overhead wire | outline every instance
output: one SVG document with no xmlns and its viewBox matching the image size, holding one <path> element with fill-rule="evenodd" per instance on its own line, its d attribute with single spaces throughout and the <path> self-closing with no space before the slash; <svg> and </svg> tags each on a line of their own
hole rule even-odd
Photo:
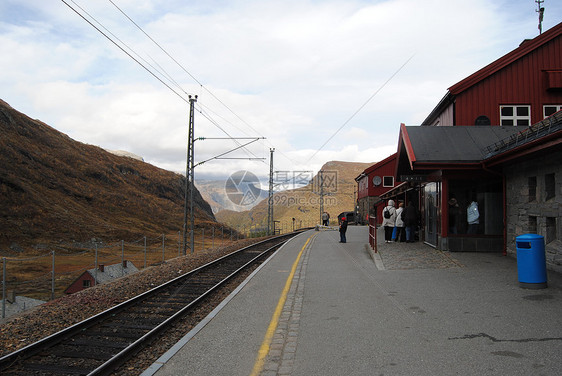
<svg viewBox="0 0 562 376">
<path fill-rule="evenodd" d="M 127 51 L 120 45 L 108 35 L 95 25 L 87 18 L 73 7 L 65 0 L 60 0 L 68 7 L 83 19 L 101 34 L 122 51 L 126 54 L 144 69 L 184 101 L 184 102 L 189 103 L 189 101 L 177 92 L 160 77 L 153 72 L 153 71 L 149 69 L 142 63 L 136 58 Z M 101 25 L 98 21 L 75 2 L 71 0 L 73 4 L 74 4 L 97 23 Z"/>
<path fill-rule="evenodd" d="M 158 68 L 144 59 L 130 47 L 107 28 L 93 16 L 73 0 L 69 0 L 84 13 L 82 14 L 65 0 L 60 0 L 66 5 L 111 42 L 159 81 L 186 103 L 190 102 L 170 86 L 175 85 L 183 94 L 188 94 L 170 74 L 157 62 L 152 57 L 148 56 Z M 196 82 L 216 100 L 258 134 L 260 134 L 239 116 L 228 106 L 217 97 L 208 89 L 167 51 L 118 6 L 111 0 L 107 0 L 117 9 L 162 51 Z M 222 128 L 215 120 L 211 120 L 210 116 L 205 116 L 212 124 L 216 126 L 233 140 L 237 145 L 241 145 L 238 141 Z M 251 154 L 257 158 L 254 153 L 244 148 L 247 154 Z M 168 80 L 171 84 L 164 82 L 164 79 Z M 99 27 L 93 24 L 94 21 Z M 154 71 L 158 72 L 158 76 Z M 84 14 L 90 18 L 85 17 Z M 110 34 L 115 40 L 111 38 Z M 103 28 L 106 32 L 102 31 Z M 152 70 L 147 67 L 148 65 Z"/>
<path fill-rule="evenodd" d="M 199 85 L 203 89 L 237 118 L 241 121 L 260 136 L 263 136 L 256 129 L 243 119 L 236 113 L 225 103 L 220 99 L 204 85 L 191 73 L 180 63 L 164 48 L 153 38 L 124 11 L 112 0 L 107 0 L 120 12 L 136 27 L 147 37 L 163 52 L 175 63 Z"/>
<path fill-rule="evenodd" d="M 357 115 L 377 94 L 398 74 L 409 62 L 416 54 L 413 54 L 375 91 L 346 121 L 321 145 L 307 161 L 307 163 L 315 157 L 336 135 Z"/>
<path fill-rule="evenodd" d="M 258 159 L 263 162 L 263 160 L 257 156 L 250 150 L 242 146 L 241 143 L 228 133 L 223 127 L 219 125 L 219 123 L 214 120 L 210 115 L 205 113 L 202 108 L 198 109 L 196 108 L 197 111 L 204 117 L 213 124 L 220 130 L 225 134 L 239 146 L 249 156 L 251 155 L 254 157 L 251 159 Z"/>
</svg>

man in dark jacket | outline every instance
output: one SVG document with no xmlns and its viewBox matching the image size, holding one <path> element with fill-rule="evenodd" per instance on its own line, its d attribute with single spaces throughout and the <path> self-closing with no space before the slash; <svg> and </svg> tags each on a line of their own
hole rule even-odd
<svg viewBox="0 0 562 376">
<path fill-rule="evenodd" d="M 407 243 L 415 241 L 415 233 L 417 225 L 418 219 L 418 213 L 412 201 L 409 201 L 408 205 L 403 211 L 405 230 L 406 228 L 406 241 Z"/>
<path fill-rule="evenodd" d="M 346 217 L 342 217 L 339 229 L 340 235 L 340 243 L 346 243 L 346 232 L 348 224 Z"/>
</svg>

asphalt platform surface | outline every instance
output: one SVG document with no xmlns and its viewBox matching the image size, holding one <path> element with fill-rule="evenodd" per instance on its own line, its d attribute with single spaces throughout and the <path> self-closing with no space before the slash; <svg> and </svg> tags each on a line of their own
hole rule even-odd
<svg viewBox="0 0 562 376">
<path fill-rule="evenodd" d="M 548 270 L 548 288 L 532 290 L 519 287 L 516 259 L 498 254 L 441 252 L 421 243 L 384 243 L 381 228 L 378 233 L 378 252 L 374 253 L 366 244 L 368 240 L 368 227 L 348 226 L 347 243 L 339 243 L 339 233 L 335 230 L 308 231 L 288 242 L 202 323 L 142 375 L 303 375 L 562 375 L 562 277 Z"/>
</svg>

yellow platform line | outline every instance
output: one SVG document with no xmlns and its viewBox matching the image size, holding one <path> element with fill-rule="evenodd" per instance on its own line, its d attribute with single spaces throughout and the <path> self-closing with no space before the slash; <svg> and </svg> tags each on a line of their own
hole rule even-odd
<svg viewBox="0 0 562 376">
<path fill-rule="evenodd" d="M 263 369 L 267 355 L 268 355 L 274 334 L 279 322 L 279 319 L 286 301 L 298 264 L 304 251 L 312 238 L 318 234 L 312 234 L 306 241 L 293 264 L 291 271 L 288 277 L 281 295 L 273 315 L 258 353 L 258 357 L 257 358 L 250 376 L 258 376 Z"/>
</svg>

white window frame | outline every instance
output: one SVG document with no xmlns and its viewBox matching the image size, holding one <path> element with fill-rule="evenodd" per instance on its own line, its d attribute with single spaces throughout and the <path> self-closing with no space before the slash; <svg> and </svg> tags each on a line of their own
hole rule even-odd
<svg viewBox="0 0 562 376">
<path fill-rule="evenodd" d="M 383 187 L 394 187 L 394 176 L 383 176 Z M 392 179 L 392 184 L 390 185 L 386 184 L 386 179 L 388 178 Z"/>
<path fill-rule="evenodd" d="M 526 125 L 531 126 L 531 105 L 500 105 L 500 125 L 511 126 L 508 124 L 504 124 L 504 120 L 506 122 L 511 121 L 513 126 L 522 125 Z M 517 108 L 527 108 L 528 115 L 517 115 Z M 502 109 L 511 107 L 513 111 L 512 110 L 513 115 L 502 115 Z M 519 121 L 525 121 L 526 119 L 527 124 L 518 124 Z"/>
<path fill-rule="evenodd" d="M 555 108 L 555 111 L 553 112 L 557 112 L 561 110 L 562 110 L 562 105 L 557 105 L 551 104 L 553 105 L 543 105 L 543 118 L 546 118 L 551 115 L 546 116 L 546 109 L 551 107 Z"/>
</svg>

